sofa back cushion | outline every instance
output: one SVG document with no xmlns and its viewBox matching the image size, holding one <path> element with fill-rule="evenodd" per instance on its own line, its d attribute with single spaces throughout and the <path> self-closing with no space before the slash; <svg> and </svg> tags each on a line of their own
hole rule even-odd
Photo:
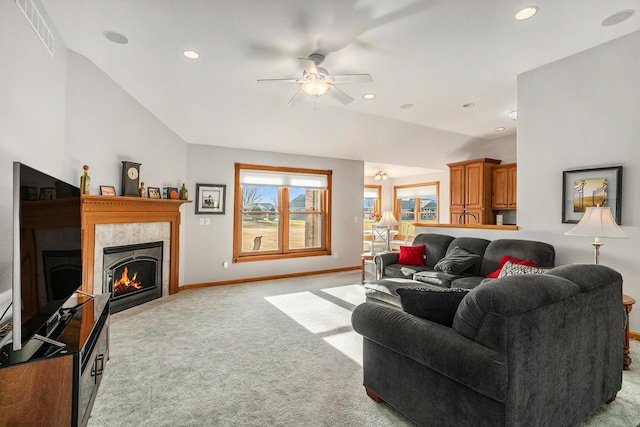
<svg viewBox="0 0 640 427">
<path fill-rule="evenodd" d="M 433 268 L 438 261 L 445 256 L 447 250 L 451 242 L 455 239 L 451 236 L 433 233 L 422 233 L 415 236 L 415 237 L 412 243 L 413 246 L 421 245 L 425 245 L 425 266 Z"/>
<path fill-rule="evenodd" d="M 547 274 L 527 275 L 510 276 L 485 282 L 470 291 L 459 305 L 453 320 L 452 327 L 459 333 L 499 352 L 504 352 L 506 348 L 506 340 L 507 326 L 509 318 L 556 302 L 577 294 L 581 291 L 579 286 L 565 278 Z"/>
<path fill-rule="evenodd" d="M 555 263 L 555 250 L 553 246 L 547 243 L 535 241 L 519 239 L 498 239 L 489 243 L 485 250 L 480 268 L 479 275 L 486 276 L 499 268 L 501 258 L 505 255 L 522 260 L 537 262 L 536 267 L 553 267 Z"/>
<path fill-rule="evenodd" d="M 458 247 L 472 254 L 476 254 L 480 256 L 480 262 L 476 262 L 463 272 L 466 274 L 478 276 L 482 264 L 481 261 L 487 247 L 490 243 L 490 241 L 482 238 L 460 237 L 452 240 L 447 248 L 446 255 L 452 253 L 456 247 Z"/>
</svg>

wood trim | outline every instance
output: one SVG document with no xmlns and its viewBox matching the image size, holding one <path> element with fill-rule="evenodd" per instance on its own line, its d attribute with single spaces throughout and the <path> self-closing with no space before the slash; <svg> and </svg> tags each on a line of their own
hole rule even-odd
<svg viewBox="0 0 640 427">
<path fill-rule="evenodd" d="M 518 226 L 510 225 L 496 225 L 486 224 L 482 225 L 466 224 L 443 224 L 421 223 L 414 223 L 414 227 L 422 227 L 445 228 L 456 228 L 479 229 L 486 229 L 501 230 L 514 231 L 519 229 Z"/>
<path fill-rule="evenodd" d="M 169 295 L 179 292 L 179 232 L 181 215 L 179 206 L 192 201 L 186 200 L 154 199 L 117 196 L 99 196 L 83 195 L 81 200 L 82 224 L 83 272 L 83 283 L 81 288 L 84 292 L 93 293 L 94 289 L 93 277 L 95 241 L 95 225 L 101 224 L 141 223 L 148 222 L 170 222 L 170 260 L 169 283 Z"/>
<path fill-rule="evenodd" d="M 252 282 L 290 278 L 340 272 L 356 270 L 360 270 L 362 268 L 359 264 L 358 266 L 345 267 L 341 268 L 316 271 L 304 272 L 278 275 L 257 277 L 214 282 L 208 282 L 185 285 L 181 287 L 181 290 L 201 288 L 226 285 L 247 283 Z"/>
<path fill-rule="evenodd" d="M 640 333 L 631 331 L 630 330 L 629 335 L 630 339 L 640 341 Z"/>
</svg>

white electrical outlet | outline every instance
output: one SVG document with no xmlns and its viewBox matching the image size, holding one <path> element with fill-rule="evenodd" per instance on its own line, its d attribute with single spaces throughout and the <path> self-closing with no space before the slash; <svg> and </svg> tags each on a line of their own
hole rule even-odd
<svg viewBox="0 0 640 427">
<path fill-rule="evenodd" d="M 354 222 L 357 223 L 358 223 L 358 219 L 359 219 L 356 215 L 354 218 Z"/>
<path fill-rule="evenodd" d="M 210 225 L 210 218 L 206 218 L 205 221 L 205 225 L 208 225 L 206 226 Z"/>
<path fill-rule="evenodd" d="M 223 263 L 223 268 L 228 268 L 228 263 L 229 262 L 225 261 Z"/>
<path fill-rule="evenodd" d="M 333 254 L 333 258 L 337 259 L 338 257 L 338 252 L 334 252 Z"/>
<path fill-rule="evenodd" d="M 199 225 L 204 225 L 204 218 L 200 218 L 199 221 Z"/>
</svg>

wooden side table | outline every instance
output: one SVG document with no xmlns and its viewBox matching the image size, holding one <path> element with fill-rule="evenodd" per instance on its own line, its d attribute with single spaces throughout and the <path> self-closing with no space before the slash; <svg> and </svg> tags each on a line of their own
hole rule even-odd
<svg viewBox="0 0 640 427">
<path fill-rule="evenodd" d="M 366 267 L 367 262 L 371 263 L 373 261 L 374 255 L 369 252 L 370 253 L 364 253 L 361 255 L 362 261 L 362 274 L 361 283 L 363 284 L 365 283 Z"/>
<path fill-rule="evenodd" d="M 624 333 L 623 354 L 623 370 L 630 370 L 630 365 L 632 361 L 630 356 L 629 341 L 629 315 L 632 309 L 632 305 L 636 302 L 635 299 L 627 295 L 623 295 L 623 304 L 627 317 L 626 321 L 626 325 Z"/>
</svg>

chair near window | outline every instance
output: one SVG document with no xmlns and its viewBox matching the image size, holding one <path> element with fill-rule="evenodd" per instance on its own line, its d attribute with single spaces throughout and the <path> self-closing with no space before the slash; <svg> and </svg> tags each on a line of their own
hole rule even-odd
<svg viewBox="0 0 640 427">
<path fill-rule="evenodd" d="M 254 241 L 252 251 L 259 251 L 261 246 L 261 241 L 263 236 L 256 236 L 254 239 Z"/>
</svg>

